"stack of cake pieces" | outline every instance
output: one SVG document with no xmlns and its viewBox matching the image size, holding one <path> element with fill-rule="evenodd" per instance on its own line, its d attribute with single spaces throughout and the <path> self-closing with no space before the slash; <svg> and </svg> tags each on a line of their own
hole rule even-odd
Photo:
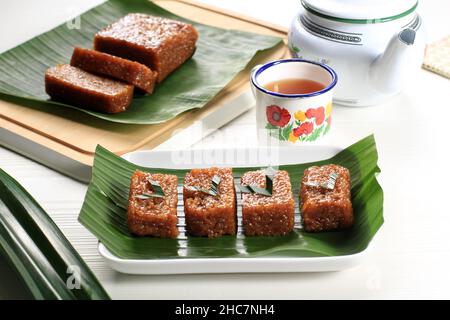
<svg viewBox="0 0 450 320">
<path fill-rule="evenodd" d="M 185 174 L 183 189 L 183 201 L 187 234 L 191 236 L 204 236 L 209 238 L 237 234 L 237 210 L 236 193 L 232 168 L 214 168 L 194 169 Z M 246 172 L 241 178 L 240 190 L 242 195 L 242 224 L 245 236 L 284 236 L 294 231 L 295 211 L 295 204 L 289 175 L 287 171 L 269 169 Z M 353 223 L 353 213 L 350 190 L 350 171 L 342 166 L 332 164 L 319 167 L 314 166 L 305 170 L 301 184 L 300 200 L 303 229 L 308 232 L 315 232 L 339 230 L 351 227 Z M 176 238 L 179 233 L 177 226 L 177 176 L 165 174 L 153 174 L 136 171 L 131 179 L 128 209 L 128 224 L 130 232 L 138 236 L 149 236 L 171 238 Z"/>
<path fill-rule="evenodd" d="M 137 13 L 128 15 L 97 33 L 94 39 L 94 50 L 76 47 L 73 52 L 70 65 L 58 65 L 47 70 L 45 76 L 45 86 L 47 94 L 54 100 L 84 108 L 106 113 L 114 113 L 126 111 L 131 104 L 135 87 L 141 92 L 149 94 L 153 92 L 156 83 L 160 83 L 164 79 L 193 55 L 198 37 L 198 33 L 192 25 L 177 21 Z"/>
</svg>

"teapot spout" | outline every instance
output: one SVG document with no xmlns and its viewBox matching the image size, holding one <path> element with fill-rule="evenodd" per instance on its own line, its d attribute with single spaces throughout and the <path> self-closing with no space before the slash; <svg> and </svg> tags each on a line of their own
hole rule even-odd
<svg viewBox="0 0 450 320">
<path fill-rule="evenodd" d="M 413 50 L 412 49 L 416 35 L 416 31 L 410 28 L 406 28 L 395 34 L 389 42 L 384 52 L 379 55 L 373 62 L 371 66 L 370 73 L 371 82 L 377 90 L 384 93 L 384 94 L 391 95 L 399 92 L 407 80 L 411 67 L 410 62 Z"/>
</svg>

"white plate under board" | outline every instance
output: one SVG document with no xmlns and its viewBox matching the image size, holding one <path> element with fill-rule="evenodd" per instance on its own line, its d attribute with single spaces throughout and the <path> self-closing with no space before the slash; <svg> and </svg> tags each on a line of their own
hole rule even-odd
<svg viewBox="0 0 450 320">
<path fill-rule="evenodd" d="M 103 244 L 99 242 L 99 252 L 109 266 L 118 272 L 130 274 L 188 274 L 211 273 L 249 273 L 312 272 L 338 271 L 358 265 L 363 259 L 367 253 L 368 248 L 357 254 L 327 257 L 272 257 L 250 258 L 209 258 L 151 259 L 122 259 L 112 254 Z M 139 151 L 122 155 L 125 159 L 137 165 L 156 168 L 181 169 L 215 166 L 231 166 L 235 167 L 258 166 L 263 167 L 277 163 L 282 165 L 309 162 L 328 159 L 343 149 L 331 146 L 300 146 L 298 147 L 263 148 L 233 149 L 197 150 L 161 151 Z"/>
</svg>

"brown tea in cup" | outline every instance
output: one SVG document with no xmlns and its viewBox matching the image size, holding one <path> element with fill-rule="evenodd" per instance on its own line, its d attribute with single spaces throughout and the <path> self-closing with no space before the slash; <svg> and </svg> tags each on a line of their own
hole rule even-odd
<svg viewBox="0 0 450 320">
<path fill-rule="evenodd" d="M 275 81 L 269 83 L 264 85 L 264 88 L 272 92 L 286 94 L 307 94 L 318 91 L 323 90 L 326 86 L 319 82 L 313 80 L 298 78 L 292 78 L 290 79 L 283 79 Z"/>
</svg>

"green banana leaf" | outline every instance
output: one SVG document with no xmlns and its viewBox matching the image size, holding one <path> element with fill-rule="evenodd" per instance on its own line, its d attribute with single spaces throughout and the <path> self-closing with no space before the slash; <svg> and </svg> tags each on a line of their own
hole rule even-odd
<svg viewBox="0 0 450 320">
<path fill-rule="evenodd" d="M 175 15 L 147 0 L 110 0 L 86 12 L 79 17 L 79 29 L 76 22 L 65 23 L 14 48 L 0 55 L 0 99 L 6 100 L 51 112 L 53 108 L 70 107 L 109 121 L 136 124 L 153 124 L 166 121 L 188 110 L 202 107 L 232 80 L 250 62 L 256 53 L 282 44 L 281 38 L 223 29 L 192 22 Z M 118 114 L 105 114 L 51 101 L 44 88 L 44 73 L 47 68 L 60 63 L 69 63 L 74 46 L 92 47 L 93 39 L 96 32 L 130 12 L 137 12 L 186 21 L 194 24 L 200 34 L 195 55 L 155 88 L 153 95 L 136 95 L 129 110 Z"/>
<path fill-rule="evenodd" d="M 89 268 L 47 214 L 23 187 L 5 172 L 0 169 L 0 254 L 5 257 L 11 263 L 32 295 L 36 299 L 62 299 L 66 300 L 79 299 L 109 299 L 108 295 Z"/>
<path fill-rule="evenodd" d="M 128 232 L 126 218 L 126 214 L 130 177 L 137 168 L 144 171 L 176 174 L 182 182 L 186 170 L 179 170 L 139 167 L 98 146 L 94 160 L 93 175 L 78 220 L 88 229 L 116 256 L 126 259 L 190 258 L 219 257 L 259 257 L 266 256 L 301 257 L 346 255 L 360 252 L 365 249 L 383 223 L 383 192 L 375 177 L 380 171 L 377 165 L 378 156 L 374 136 L 368 136 L 327 160 L 312 163 L 289 165 L 281 165 L 280 168 L 289 172 L 294 194 L 298 195 L 303 172 L 308 166 L 335 163 L 346 167 L 351 171 L 352 193 L 352 200 L 355 218 L 354 226 L 349 230 L 336 232 L 310 233 L 304 232 L 300 225 L 298 208 L 296 213 L 297 219 L 295 230 L 287 236 L 273 237 L 244 237 L 240 231 L 237 236 L 226 236 L 212 239 L 186 236 L 182 233 L 177 239 L 162 239 L 147 237 L 135 237 Z M 237 183 L 243 173 L 257 168 L 233 168 Z M 180 193 L 178 213 L 182 227 L 184 222 L 181 193 Z M 241 196 L 238 192 L 238 208 Z M 241 213 L 238 209 L 238 222 Z"/>
</svg>

